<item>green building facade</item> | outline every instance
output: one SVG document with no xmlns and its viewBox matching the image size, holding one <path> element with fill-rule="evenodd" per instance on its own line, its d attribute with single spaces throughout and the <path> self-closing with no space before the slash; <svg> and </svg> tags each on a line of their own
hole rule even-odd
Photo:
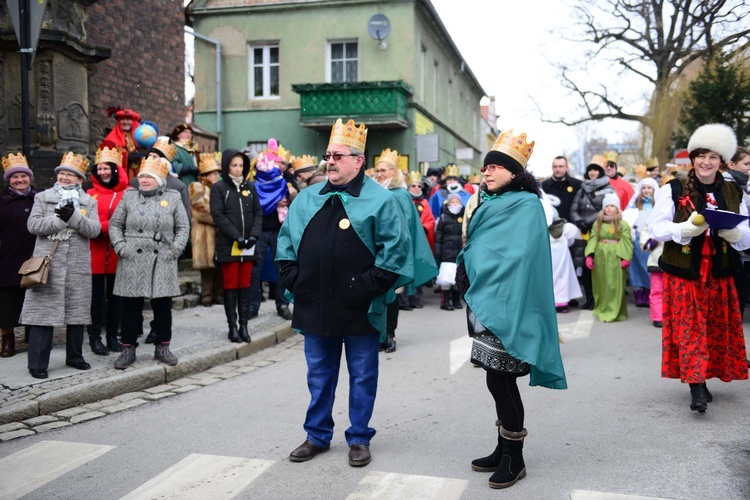
<svg viewBox="0 0 750 500">
<path fill-rule="evenodd" d="M 188 8 L 189 21 L 197 33 L 221 44 L 221 97 L 222 147 L 262 149 L 268 138 L 273 137 L 294 154 L 310 154 L 320 158 L 327 148 L 331 126 L 337 117 L 368 124 L 367 168 L 384 148 L 396 149 L 408 158 L 408 169 L 426 168 L 427 164 L 418 162 L 417 142 L 421 159 L 433 156 L 432 166 L 456 163 L 475 170 L 494 139 L 494 123 L 489 126 L 480 114 L 480 101 L 486 94 L 450 38 L 429 0 L 193 0 Z M 216 49 L 211 43 L 196 39 L 194 123 L 207 130 L 217 130 L 217 106 Z M 386 21 L 391 31 L 379 40 L 372 38 L 387 30 Z"/>
</svg>

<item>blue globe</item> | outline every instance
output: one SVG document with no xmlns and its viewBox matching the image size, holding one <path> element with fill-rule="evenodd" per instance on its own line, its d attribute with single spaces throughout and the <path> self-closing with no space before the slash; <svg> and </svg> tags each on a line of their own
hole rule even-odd
<svg viewBox="0 0 750 500">
<path fill-rule="evenodd" d="M 134 132 L 133 136 L 138 145 L 145 148 L 151 148 L 155 143 L 157 139 L 157 132 L 154 127 L 148 124 L 141 124 Z"/>
</svg>

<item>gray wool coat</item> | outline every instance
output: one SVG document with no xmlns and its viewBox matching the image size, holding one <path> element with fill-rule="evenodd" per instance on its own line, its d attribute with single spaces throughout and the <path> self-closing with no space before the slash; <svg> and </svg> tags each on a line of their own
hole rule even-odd
<svg viewBox="0 0 750 500">
<path fill-rule="evenodd" d="M 180 194 L 172 189 L 159 188 L 153 196 L 145 196 L 138 190 L 127 190 L 109 222 L 109 235 L 113 247 L 119 256 L 113 294 L 125 297 L 143 297 L 150 298 L 171 297 L 180 295 L 177 260 L 186 245 L 190 231 L 188 218 Z"/>
<path fill-rule="evenodd" d="M 27 226 L 30 233 L 37 236 L 33 256 L 47 256 L 55 242 L 47 237 L 67 228 L 76 230 L 68 240 L 61 241 L 51 259 L 48 284 L 28 289 L 26 293 L 20 321 L 25 325 L 49 326 L 90 324 L 91 292 L 91 259 L 89 239 L 97 237 L 101 231 L 96 200 L 85 193 L 80 195 L 80 210 L 75 210 L 67 224 L 55 214 L 54 210 L 61 197 L 51 188 L 36 195 Z"/>
</svg>

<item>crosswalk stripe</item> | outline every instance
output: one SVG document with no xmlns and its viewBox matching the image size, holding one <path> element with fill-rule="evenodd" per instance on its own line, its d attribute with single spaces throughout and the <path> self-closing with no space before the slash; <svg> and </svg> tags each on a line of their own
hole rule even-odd
<svg viewBox="0 0 750 500">
<path fill-rule="evenodd" d="M 581 310 L 578 319 L 575 323 L 561 324 L 559 326 L 559 333 L 564 337 L 566 341 L 574 339 L 587 338 L 589 337 L 593 327 L 594 321 L 593 314 L 587 310 Z"/>
<path fill-rule="evenodd" d="M 207 499 L 216 500 L 233 498 L 275 462 L 267 460 L 197 454 L 191 454 L 173 466 L 122 498 L 122 500 L 167 499 L 171 498 L 190 499 Z"/>
<path fill-rule="evenodd" d="M 18 498 L 27 494 L 70 471 L 88 462 L 113 449 L 113 446 L 74 442 L 48 441 L 42 441 L 6 457 L 0 459 L 0 469 L 3 479 L 0 483 L 0 499 Z"/>
<path fill-rule="evenodd" d="M 471 353 L 472 339 L 466 334 L 456 339 L 455 339 L 450 342 L 450 352 L 449 356 L 450 370 L 450 374 L 453 375 L 470 359 Z"/>
<path fill-rule="evenodd" d="M 346 500 L 398 500 L 407 498 L 411 500 L 459 500 L 469 481 L 449 478 L 391 473 L 376 471 L 370 471 L 360 482 L 356 490 L 348 496 Z"/>
<path fill-rule="evenodd" d="M 601 492 L 581 490 L 573 490 L 570 495 L 570 500 L 670 500 L 670 499 L 658 497 L 649 497 L 633 495 Z"/>
</svg>

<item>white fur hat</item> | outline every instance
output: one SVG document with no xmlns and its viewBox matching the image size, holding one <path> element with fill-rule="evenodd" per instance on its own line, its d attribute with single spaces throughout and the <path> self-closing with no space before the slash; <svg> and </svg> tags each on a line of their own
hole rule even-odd
<svg viewBox="0 0 750 500">
<path fill-rule="evenodd" d="M 702 148 L 717 152 L 722 158 L 726 162 L 730 161 L 736 151 L 737 145 L 737 140 L 734 131 L 727 125 L 716 123 L 704 125 L 695 130 L 690 139 L 687 148 L 689 152 Z"/>
<path fill-rule="evenodd" d="M 602 210 L 607 206 L 612 205 L 617 207 L 618 211 L 620 210 L 620 200 L 616 193 L 609 193 L 604 196 L 602 203 Z"/>
</svg>

